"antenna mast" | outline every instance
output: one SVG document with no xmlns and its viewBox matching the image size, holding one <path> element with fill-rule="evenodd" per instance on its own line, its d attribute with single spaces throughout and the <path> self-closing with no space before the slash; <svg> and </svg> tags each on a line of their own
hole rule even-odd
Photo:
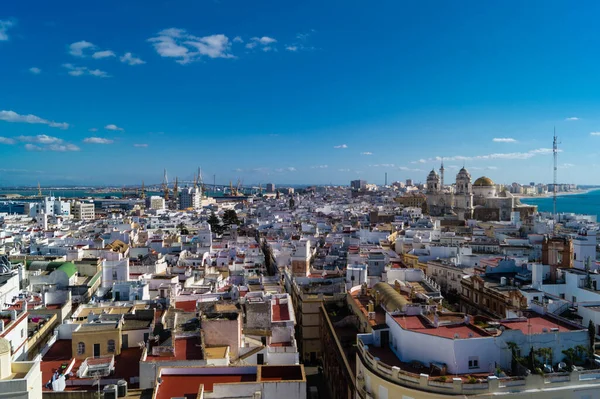
<svg viewBox="0 0 600 399">
<path fill-rule="evenodd" d="M 554 164 L 553 175 L 553 209 L 554 227 L 553 229 L 556 233 L 557 215 L 556 203 L 557 201 L 557 173 L 558 151 L 558 142 L 556 134 L 556 130 L 554 127 L 553 148 L 553 160 Z"/>
</svg>

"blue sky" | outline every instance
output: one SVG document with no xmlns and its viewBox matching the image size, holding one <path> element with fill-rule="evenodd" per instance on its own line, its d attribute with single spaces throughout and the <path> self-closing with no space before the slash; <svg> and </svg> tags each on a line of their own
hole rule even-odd
<svg viewBox="0 0 600 399">
<path fill-rule="evenodd" d="M 70 1 L 22 0 L 2 3 L 0 22 L 0 184 L 128 184 L 161 181 L 164 167 L 170 176 L 189 180 L 199 166 L 207 180 L 223 183 L 244 179 L 244 183 L 345 184 L 356 177 L 381 184 L 387 171 L 389 181 L 411 178 L 421 182 L 442 156 L 451 175 L 464 164 L 474 176 L 485 175 L 500 183 L 552 181 L 552 130 L 555 125 L 561 142 L 559 181 L 600 185 L 600 116 L 600 98 L 598 2 L 513 1 L 497 2 L 310 0 L 299 2 L 281 1 L 185 0 L 159 1 L 139 0 L 90 2 Z"/>
</svg>

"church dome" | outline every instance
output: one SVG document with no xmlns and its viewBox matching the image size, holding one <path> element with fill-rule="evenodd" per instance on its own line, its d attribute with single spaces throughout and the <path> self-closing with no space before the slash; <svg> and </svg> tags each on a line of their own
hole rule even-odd
<svg viewBox="0 0 600 399">
<path fill-rule="evenodd" d="M 485 176 L 482 176 L 475 181 L 473 185 L 476 186 L 494 186 L 494 182 L 489 178 Z"/>
<path fill-rule="evenodd" d="M 457 179 L 459 177 L 466 177 L 470 178 L 471 176 L 467 170 L 463 167 L 464 168 L 461 168 L 457 175 Z"/>
<path fill-rule="evenodd" d="M 433 170 L 429 173 L 428 178 L 429 179 L 433 178 L 437 178 L 438 176 L 437 172 L 433 169 L 431 169 Z"/>
</svg>

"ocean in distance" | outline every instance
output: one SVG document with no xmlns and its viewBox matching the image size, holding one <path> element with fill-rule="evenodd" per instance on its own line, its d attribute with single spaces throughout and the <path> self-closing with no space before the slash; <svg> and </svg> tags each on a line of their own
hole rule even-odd
<svg viewBox="0 0 600 399">
<path fill-rule="evenodd" d="M 565 195 L 558 195 L 556 204 L 558 213 L 566 213 L 587 214 L 600 216 L 600 189 L 596 189 L 591 191 L 579 194 Z M 525 204 L 537 205 L 539 212 L 553 212 L 553 200 L 552 195 L 548 197 L 530 198 L 521 198 L 521 202 Z"/>
</svg>

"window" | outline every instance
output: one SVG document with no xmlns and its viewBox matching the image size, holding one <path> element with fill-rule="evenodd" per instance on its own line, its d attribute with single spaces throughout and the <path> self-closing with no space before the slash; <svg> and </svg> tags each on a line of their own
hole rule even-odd
<svg viewBox="0 0 600 399">
<path fill-rule="evenodd" d="M 475 369 L 479 368 L 478 359 L 478 357 L 469 357 L 468 363 L 469 369 Z"/>
<path fill-rule="evenodd" d="M 110 339 L 109 341 L 108 339 L 107 349 L 108 353 L 114 353 L 115 351 L 115 340 Z"/>
<path fill-rule="evenodd" d="M 80 355 L 86 354 L 85 353 L 85 343 L 83 342 L 79 342 L 78 345 L 77 350 L 77 354 Z"/>
<path fill-rule="evenodd" d="M 21 338 L 25 337 L 24 336 L 24 329 L 21 329 Z"/>
<path fill-rule="evenodd" d="M 565 299 L 565 294 L 564 293 L 560 293 L 559 295 L 560 299 Z"/>
</svg>

